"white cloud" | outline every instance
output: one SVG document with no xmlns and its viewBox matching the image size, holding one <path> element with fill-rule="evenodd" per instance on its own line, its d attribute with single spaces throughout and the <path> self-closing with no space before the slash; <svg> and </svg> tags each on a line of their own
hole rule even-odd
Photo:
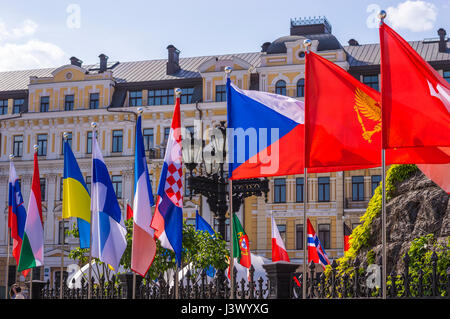
<svg viewBox="0 0 450 319">
<path fill-rule="evenodd" d="M 35 35 L 38 25 L 33 20 L 26 19 L 20 27 L 8 28 L 4 22 L 0 21 L 0 71 L 5 71 L 52 67 L 65 64 L 66 55 L 62 49 L 55 44 L 32 38 L 27 40 L 25 38 Z M 18 43 L 19 40 L 25 40 L 26 42 Z"/>
<path fill-rule="evenodd" d="M 436 20 L 438 10 L 434 4 L 420 0 L 414 1 L 408 0 L 401 3 L 396 7 L 391 7 L 387 8 L 387 18 L 386 18 L 393 28 L 402 29 L 408 29 L 415 32 L 426 31 L 432 29 Z"/>
</svg>

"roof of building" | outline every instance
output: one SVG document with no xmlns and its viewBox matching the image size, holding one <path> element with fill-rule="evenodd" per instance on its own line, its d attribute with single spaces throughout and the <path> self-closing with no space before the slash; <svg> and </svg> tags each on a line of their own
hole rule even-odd
<svg viewBox="0 0 450 319">
<path fill-rule="evenodd" d="M 179 62 L 181 70 L 173 75 L 166 75 L 166 67 L 167 59 L 126 62 L 122 62 L 118 64 L 112 69 L 114 77 L 117 83 L 141 82 L 170 80 L 196 78 L 201 78 L 198 68 L 203 63 L 216 56 L 203 56 L 199 57 L 194 57 L 180 58 Z M 0 72 L 0 91 L 7 91 L 26 90 L 28 87 L 30 76 L 45 77 L 49 77 L 53 71 L 58 67 L 52 68 L 25 70 Z M 217 55 L 218 60 L 223 60 L 230 59 L 234 56 L 239 57 L 255 67 L 260 66 L 260 52 L 255 52 L 251 53 L 244 53 L 221 55 Z M 88 70 L 95 65 L 83 65 L 82 67 Z M 99 71 L 89 72 L 95 73 Z"/>
<path fill-rule="evenodd" d="M 318 51 L 335 50 L 342 49 L 341 45 L 334 35 L 325 33 L 324 34 L 304 35 L 293 35 L 281 37 L 272 42 L 267 48 L 267 54 L 273 54 L 286 53 L 287 49 L 285 43 L 290 42 L 307 39 L 314 40 L 319 40 Z"/>
</svg>

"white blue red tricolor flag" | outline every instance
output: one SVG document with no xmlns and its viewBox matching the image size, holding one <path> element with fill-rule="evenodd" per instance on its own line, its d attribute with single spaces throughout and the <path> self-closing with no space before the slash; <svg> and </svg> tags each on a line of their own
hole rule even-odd
<svg viewBox="0 0 450 319">
<path fill-rule="evenodd" d="M 17 176 L 14 164 L 10 161 L 9 187 L 8 202 L 8 226 L 10 229 L 13 242 L 13 249 L 12 254 L 16 261 L 17 265 L 19 265 L 22 243 L 27 215 L 20 187 L 20 182 Z M 22 271 L 22 274 L 26 277 L 30 269 Z"/>
<path fill-rule="evenodd" d="M 319 239 L 309 219 L 307 221 L 307 236 L 308 258 L 308 262 L 309 264 L 312 260 L 315 264 L 320 263 L 324 269 L 328 265 L 330 264 L 328 257 L 324 249 L 323 249 Z"/>
<path fill-rule="evenodd" d="M 293 98 L 285 96 L 264 92 L 249 90 L 241 90 L 227 79 L 227 109 L 229 156 L 229 179 L 236 179 L 297 174 L 302 174 L 304 170 L 304 103 Z"/>
<path fill-rule="evenodd" d="M 113 267 L 116 271 L 118 269 L 122 255 L 125 250 L 127 245 L 126 236 L 126 231 L 120 207 L 105 163 L 97 142 L 95 135 L 92 141 L 92 175 L 91 198 L 92 224 L 92 256 L 97 258 Z"/>
<path fill-rule="evenodd" d="M 162 247 L 175 251 L 176 261 L 179 266 L 181 265 L 182 237 L 182 232 L 183 216 L 182 212 L 183 204 L 182 155 L 180 108 L 180 98 L 177 96 L 169 135 L 157 193 L 158 197 L 154 216 L 151 225 L 155 230 L 155 238 L 158 238 Z"/>
<path fill-rule="evenodd" d="M 131 269 L 138 274 L 144 277 L 152 263 L 156 253 L 156 243 L 154 237 L 154 231 L 150 226 L 153 217 L 151 208 L 154 204 L 153 196 L 145 154 L 141 125 L 141 115 L 139 115 L 136 123 L 135 142 L 135 189 L 133 205 L 133 233 L 132 246 Z"/>
</svg>

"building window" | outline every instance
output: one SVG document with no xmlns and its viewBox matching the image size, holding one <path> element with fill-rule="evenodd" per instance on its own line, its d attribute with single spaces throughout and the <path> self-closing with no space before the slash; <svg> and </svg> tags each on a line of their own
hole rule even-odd
<svg viewBox="0 0 450 319">
<path fill-rule="evenodd" d="M 195 218 L 186 218 L 185 222 L 187 226 L 194 228 L 195 228 L 196 223 Z"/>
<path fill-rule="evenodd" d="M 60 201 L 64 200 L 63 199 L 63 182 L 64 178 L 62 176 L 60 179 L 59 197 Z"/>
<path fill-rule="evenodd" d="M 129 106 L 142 106 L 142 91 L 130 91 L 129 94 Z"/>
<path fill-rule="evenodd" d="M 275 93 L 281 95 L 286 95 L 286 82 L 283 80 L 278 80 L 275 86 Z"/>
<path fill-rule="evenodd" d="M 303 79 L 299 79 L 297 83 L 297 97 L 304 97 L 305 89 L 305 80 Z"/>
<path fill-rule="evenodd" d="M 91 154 L 92 152 L 92 139 L 93 133 L 92 131 L 88 131 L 87 133 L 86 142 L 86 152 L 87 154 Z"/>
<path fill-rule="evenodd" d="M 65 97 L 64 106 L 64 110 L 67 111 L 72 111 L 74 108 L 74 95 L 66 95 Z"/>
<path fill-rule="evenodd" d="M 122 176 L 120 175 L 113 175 L 111 179 L 114 190 L 117 198 L 122 198 Z"/>
<path fill-rule="evenodd" d="M 286 238 L 286 224 L 277 224 L 278 230 L 280 234 L 281 239 L 282 237 L 283 242 L 285 245 L 285 247 L 287 247 Z"/>
<path fill-rule="evenodd" d="M 23 108 L 25 101 L 24 99 L 14 99 L 13 108 L 13 114 L 20 114 L 23 109 Z"/>
<path fill-rule="evenodd" d="M 225 232 L 224 237 L 226 238 L 222 238 L 227 242 L 229 242 L 230 224 L 230 220 L 228 219 L 226 219 L 225 224 Z M 218 221 L 215 217 L 214 220 L 214 229 L 218 234 L 219 232 L 219 228 Z"/>
<path fill-rule="evenodd" d="M 48 96 L 44 96 L 40 98 L 40 112 L 48 112 L 49 110 L 49 98 Z"/>
<path fill-rule="evenodd" d="M 66 235 L 66 233 L 69 229 L 69 221 L 59 221 L 59 229 L 58 244 L 67 244 L 68 242 L 68 237 L 70 237 Z"/>
<path fill-rule="evenodd" d="M 318 201 L 321 202 L 326 202 L 330 201 L 330 178 L 328 177 L 319 177 L 318 180 Z"/>
<path fill-rule="evenodd" d="M 380 185 L 381 179 L 381 175 L 374 175 L 372 176 L 371 177 L 371 187 L 372 195 L 373 197 L 376 188 Z"/>
<path fill-rule="evenodd" d="M 180 97 L 180 103 L 183 104 L 189 104 L 191 103 L 194 90 L 194 88 L 182 88 L 182 93 Z"/>
<path fill-rule="evenodd" d="M 352 200 L 355 201 L 363 201 L 364 199 L 364 176 L 352 176 Z"/>
<path fill-rule="evenodd" d="M 303 202 L 304 195 L 304 178 L 296 178 L 296 202 Z"/>
<path fill-rule="evenodd" d="M 285 203 L 286 201 L 286 180 L 283 178 L 276 178 L 274 181 L 274 202 L 277 203 Z"/>
<path fill-rule="evenodd" d="M 90 95 L 89 108 L 92 109 L 98 109 L 99 107 L 99 93 L 91 93 Z"/>
<path fill-rule="evenodd" d="M 184 190 L 184 195 L 187 197 L 191 196 L 190 186 L 189 181 L 189 176 L 188 174 L 184 174 L 184 186 L 183 184 Z"/>
<path fill-rule="evenodd" d="M 363 83 L 372 88 L 378 91 L 379 91 L 379 85 L 378 74 L 374 75 L 364 75 L 363 78 Z"/>
<path fill-rule="evenodd" d="M 67 137 L 67 141 L 70 147 L 72 147 L 72 133 L 70 132 L 66 132 L 68 133 Z M 62 154 L 64 154 L 64 132 L 62 135 Z"/>
<path fill-rule="evenodd" d="M 123 131 L 121 130 L 113 130 L 112 143 L 112 152 L 122 152 L 123 148 Z"/>
<path fill-rule="evenodd" d="M 147 128 L 143 130 L 143 134 L 144 146 L 145 150 L 149 150 L 154 147 L 154 132 L 153 128 Z"/>
<path fill-rule="evenodd" d="M 32 279 L 35 280 L 40 280 L 41 278 L 41 267 L 35 267 L 33 268 L 32 269 Z"/>
<path fill-rule="evenodd" d="M 450 83 L 450 70 L 446 71 L 443 71 L 443 76 L 445 80 L 447 80 L 448 83 Z"/>
<path fill-rule="evenodd" d="M 41 197 L 41 201 L 45 201 L 46 199 L 46 179 L 44 178 L 40 178 L 40 185 Z"/>
<path fill-rule="evenodd" d="M 47 153 L 47 134 L 38 134 L 37 137 L 37 144 L 39 148 L 38 147 L 37 154 L 39 156 L 45 156 Z"/>
<path fill-rule="evenodd" d="M 8 100 L 6 99 L 2 99 L 4 100 L 0 100 L 0 115 L 4 115 L 8 114 Z"/>
<path fill-rule="evenodd" d="M 318 233 L 319 239 L 323 249 L 328 249 L 332 246 L 329 245 L 331 244 L 330 239 L 330 224 L 319 224 L 318 227 Z"/>
<path fill-rule="evenodd" d="M 301 224 L 297 224 L 296 227 L 296 249 L 299 250 L 303 250 L 304 235 L 303 230 L 303 225 Z"/>
<path fill-rule="evenodd" d="M 23 153 L 23 137 L 22 135 L 18 135 L 13 137 L 13 155 L 16 157 L 21 157 Z"/>
<path fill-rule="evenodd" d="M 218 102 L 222 102 L 226 101 L 226 85 L 216 85 L 215 96 L 215 101 Z"/>
<path fill-rule="evenodd" d="M 148 93 L 148 104 L 149 106 L 154 105 L 165 105 L 174 104 L 174 90 L 172 89 L 160 89 L 156 90 L 149 90 Z"/>
<path fill-rule="evenodd" d="M 86 176 L 85 180 L 86 184 L 86 188 L 87 188 L 89 194 L 91 194 L 91 178 L 90 176 Z"/>
</svg>

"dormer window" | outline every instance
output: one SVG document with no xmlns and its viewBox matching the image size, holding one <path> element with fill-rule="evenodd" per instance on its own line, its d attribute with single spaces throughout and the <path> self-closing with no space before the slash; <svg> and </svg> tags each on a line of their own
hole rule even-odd
<svg viewBox="0 0 450 319">
<path fill-rule="evenodd" d="M 129 105 L 132 106 L 142 106 L 142 91 L 130 91 L 129 94 Z"/>
</svg>

